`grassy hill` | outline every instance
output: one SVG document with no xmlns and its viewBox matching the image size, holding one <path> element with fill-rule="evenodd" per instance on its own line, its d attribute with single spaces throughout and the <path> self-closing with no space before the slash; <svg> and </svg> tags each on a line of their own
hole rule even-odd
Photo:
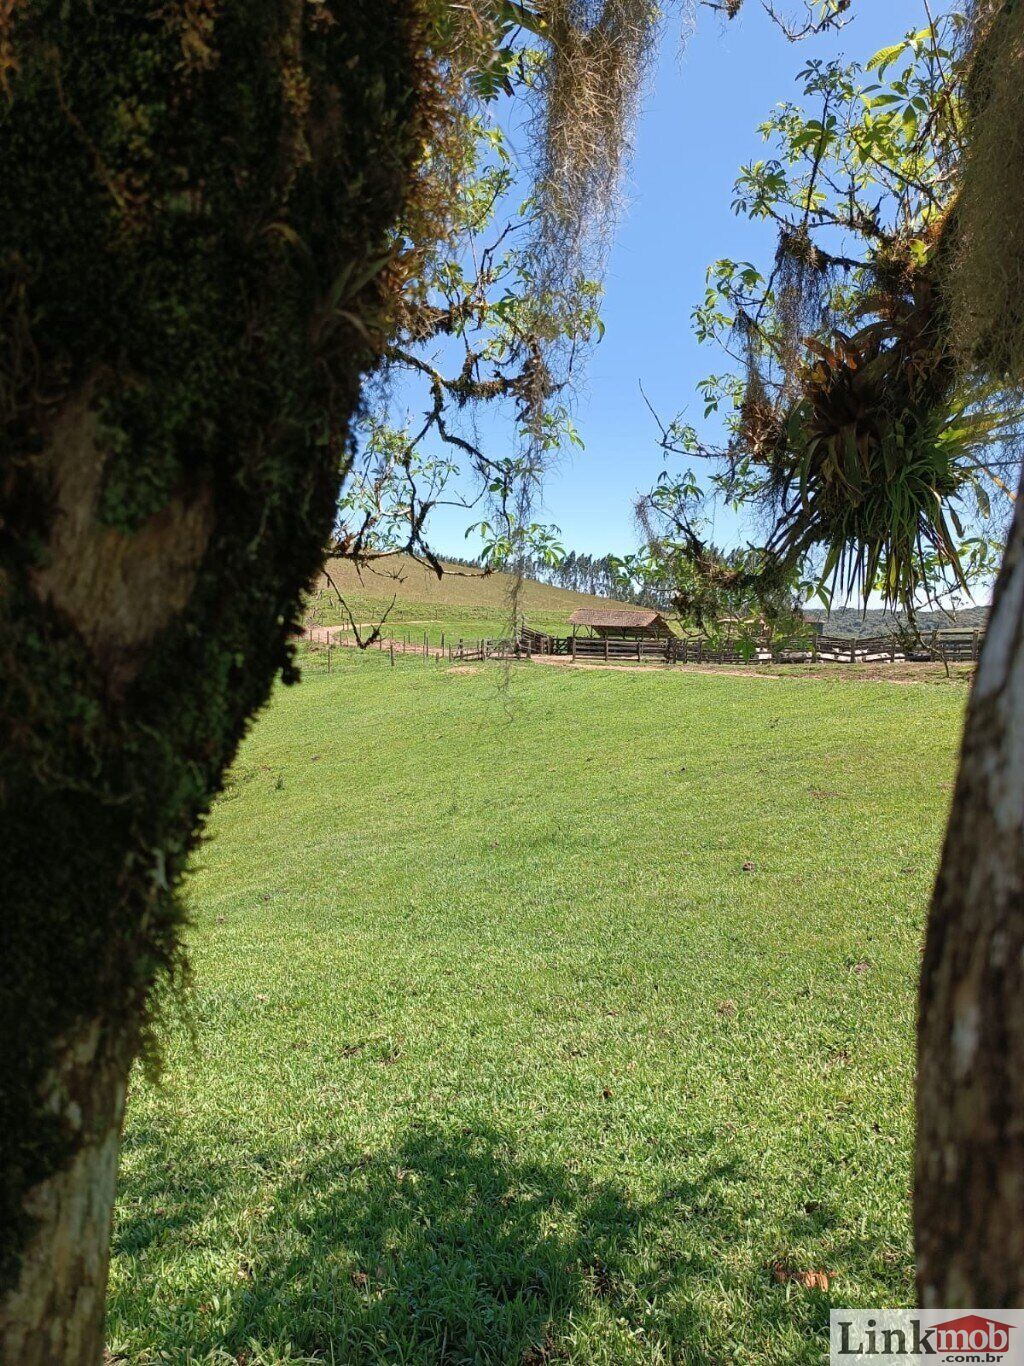
<svg viewBox="0 0 1024 1366">
<path fill-rule="evenodd" d="M 924 918 L 954 773 L 964 688 L 532 668 L 456 670 L 346 651 L 333 668 L 279 692 L 244 744 L 186 890 L 195 983 L 186 1023 L 167 1032 L 161 1082 L 132 1077 L 114 1239 L 109 1327 L 111 1355 L 135 1363 L 370 1363 L 643 1366 L 732 1362 L 808 1366 L 827 1356 L 828 1306 L 915 1304 L 909 1217 L 916 982 Z"/>
<path fill-rule="evenodd" d="M 350 561 L 330 561 L 326 571 L 343 598 L 357 623 L 377 623 L 387 611 L 388 634 L 421 641 L 425 632 L 431 644 L 438 644 L 442 632 L 447 640 L 508 635 L 511 612 L 512 576 L 501 573 L 485 574 L 482 570 L 445 561 L 446 573 L 440 580 L 430 569 L 407 556 L 398 556 L 358 572 Z M 526 580 L 517 610 L 535 629 L 560 635 L 568 633 L 567 619 L 579 606 L 611 604 L 611 600 Z M 807 618 L 824 622 L 827 634 L 850 639 L 887 634 L 897 628 L 897 618 L 885 611 L 838 608 L 829 614 L 819 609 L 807 609 Z M 924 611 L 917 618 L 923 632 L 955 626 L 970 629 L 985 626 L 989 608 L 977 607 L 960 610 L 954 623 L 944 613 Z M 314 601 L 320 623 L 327 625 L 349 621 L 326 576 Z"/>
<path fill-rule="evenodd" d="M 424 630 L 435 644 L 443 630 L 448 638 L 508 635 L 512 612 L 513 576 L 502 573 L 485 574 L 483 570 L 445 562 L 448 572 L 440 579 L 427 567 L 405 555 L 381 561 L 359 572 L 350 561 L 329 561 L 317 603 L 323 624 L 343 623 L 349 619 L 331 589 L 332 582 L 343 597 L 357 623 L 379 621 L 395 598 L 387 619 L 390 627 L 422 639 Z M 609 600 L 526 580 L 516 609 L 535 629 L 567 635 L 569 616 L 580 606 L 610 604 Z"/>
</svg>

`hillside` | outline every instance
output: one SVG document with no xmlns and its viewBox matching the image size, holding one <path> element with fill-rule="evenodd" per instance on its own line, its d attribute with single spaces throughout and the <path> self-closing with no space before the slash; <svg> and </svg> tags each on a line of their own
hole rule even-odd
<svg viewBox="0 0 1024 1366">
<path fill-rule="evenodd" d="M 392 634 L 437 642 L 442 632 L 449 638 L 484 636 L 496 637 L 508 634 L 514 576 L 444 561 L 446 572 L 440 580 L 428 567 L 408 556 L 395 556 L 360 571 L 348 560 L 330 560 L 314 603 L 318 624 L 347 623 L 348 615 L 330 585 L 334 585 L 357 624 L 377 623 L 386 615 Z M 565 635 L 569 616 L 581 606 L 609 606 L 615 601 L 526 579 L 516 613 L 536 629 Z M 845 606 L 828 613 L 821 609 L 806 609 L 806 618 L 824 623 L 827 634 L 850 639 L 889 634 L 900 626 L 901 617 L 886 611 Z M 937 629 L 984 627 L 989 608 L 982 606 L 960 610 L 953 621 L 942 611 L 922 611 L 917 616 L 922 633 Z"/>
<path fill-rule="evenodd" d="M 449 634 L 500 636 L 507 633 L 511 619 L 514 577 L 444 561 L 447 573 L 440 579 L 428 568 L 409 556 L 396 556 L 359 571 L 349 560 L 329 560 L 316 605 L 322 625 L 348 621 L 346 611 L 330 588 L 335 586 L 357 623 L 377 622 L 387 611 L 390 626 L 408 628 L 410 634 L 427 632 L 432 639 L 443 629 Z M 516 614 L 538 629 L 566 634 L 569 615 L 582 606 L 610 605 L 610 600 L 547 585 L 533 580 L 525 580 Z"/>
</svg>

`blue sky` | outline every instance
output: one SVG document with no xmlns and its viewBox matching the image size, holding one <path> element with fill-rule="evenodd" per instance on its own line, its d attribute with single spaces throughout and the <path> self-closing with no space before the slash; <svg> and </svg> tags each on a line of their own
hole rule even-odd
<svg viewBox="0 0 1024 1366">
<path fill-rule="evenodd" d="M 690 311 L 703 292 L 706 265 L 722 256 L 770 263 L 775 241 L 769 228 L 735 217 L 730 210 L 733 182 L 740 165 L 763 154 L 757 127 L 775 103 L 798 95 L 795 77 L 810 56 L 866 60 L 873 52 L 926 22 L 922 0 L 858 0 L 853 21 L 839 33 L 790 44 L 764 14 L 757 0 L 748 0 L 739 19 L 728 23 L 706 12 L 684 44 L 677 20 L 668 24 L 635 137 L 635 154 L 625 188 L 626 206 L 609 259 L 603 315 L 607 331 L 579 385 L 575 417 L 586 449 L 563 457 L 546 479 L 539 519 L 559 525 L 565 547 L 593 554 L 630 551 L 637 541 L 631 511 L 636 494 L 650 488 L 664 463 L 655 425 L 640 393 L 640 381 L 658 413 L 667 419 L 686 406 L 688 419 L 699 427 L 702 409 L 694 387 L 702 376 L 724 365 L 713 349 L 699 347 L 691 334 Z M 447 553 L 475 553 L 478 545 L 464 540 L 466 513 L 439 509 L 431 523 L 433 543 Z M 727 543 L 732 527 L 716 527 L 718 538 Z"/>
</svg>

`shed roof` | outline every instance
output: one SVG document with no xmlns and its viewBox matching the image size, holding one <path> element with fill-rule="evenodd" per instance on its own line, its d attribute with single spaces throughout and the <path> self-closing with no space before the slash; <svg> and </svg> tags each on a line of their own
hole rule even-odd
<svg viewBox="0 0 1024 1366">
<path fill-rule="evenodd" d="M 571 625 L 582 626 L 623 628 L 644 628 L 666 623 L 658 610 L 615 606 L 607 608 L 586 607 L 578 609 L 568 618 Z"/>
</svg>

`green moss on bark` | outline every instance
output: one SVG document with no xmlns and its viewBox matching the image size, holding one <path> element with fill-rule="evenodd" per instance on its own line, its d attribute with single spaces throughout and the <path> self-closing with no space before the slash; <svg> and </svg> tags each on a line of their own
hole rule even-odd
<svg viewBox="0 0 1024 1366">
<path fill-rule="evenodd" d="M 23 1197 L 84 1139 L 58 1114 L 44 1114 L 39 1090 L 76 1023 L 99 1018 L 110 1032 L 141 1038 L 155 984 L 180 954 L 175 884 L 240 738 L 278 673 L 294 678 L 288 639 L 331 524 L 362 372 L 373 360 L 386 305 L 389 240 L 423 136 L 429 68 L 422 56 L 417 5 L 385 0 L 185 0 L 162 5 L 16 3 L 0 42 L 14 61 L 8 97 L 0 96 L 0 667 L 4 681 L 0 736 L 3 1080 L 0 1090 L 0 1132 L 4 1135 L 0 1275 L 9 1282 L 29 1229 Z M 123 587 L 129 605 L 155 623 L 105 640 L 102 616 L 86 630 L 72 599 L 52 587 L 100 551 L 138 575 L 129 547 L 141 537 L 158 538 L 170 509 L 203 503 L 203 545 L 180 610 L 161 608 L 159 583 Z M 73 465 L 92 457 L 100 468 L 88 535 L 69 550 L 59 531 Z M 93 455 L 55 450 L 76 402 L 96 431 Z"/>
</svg>

